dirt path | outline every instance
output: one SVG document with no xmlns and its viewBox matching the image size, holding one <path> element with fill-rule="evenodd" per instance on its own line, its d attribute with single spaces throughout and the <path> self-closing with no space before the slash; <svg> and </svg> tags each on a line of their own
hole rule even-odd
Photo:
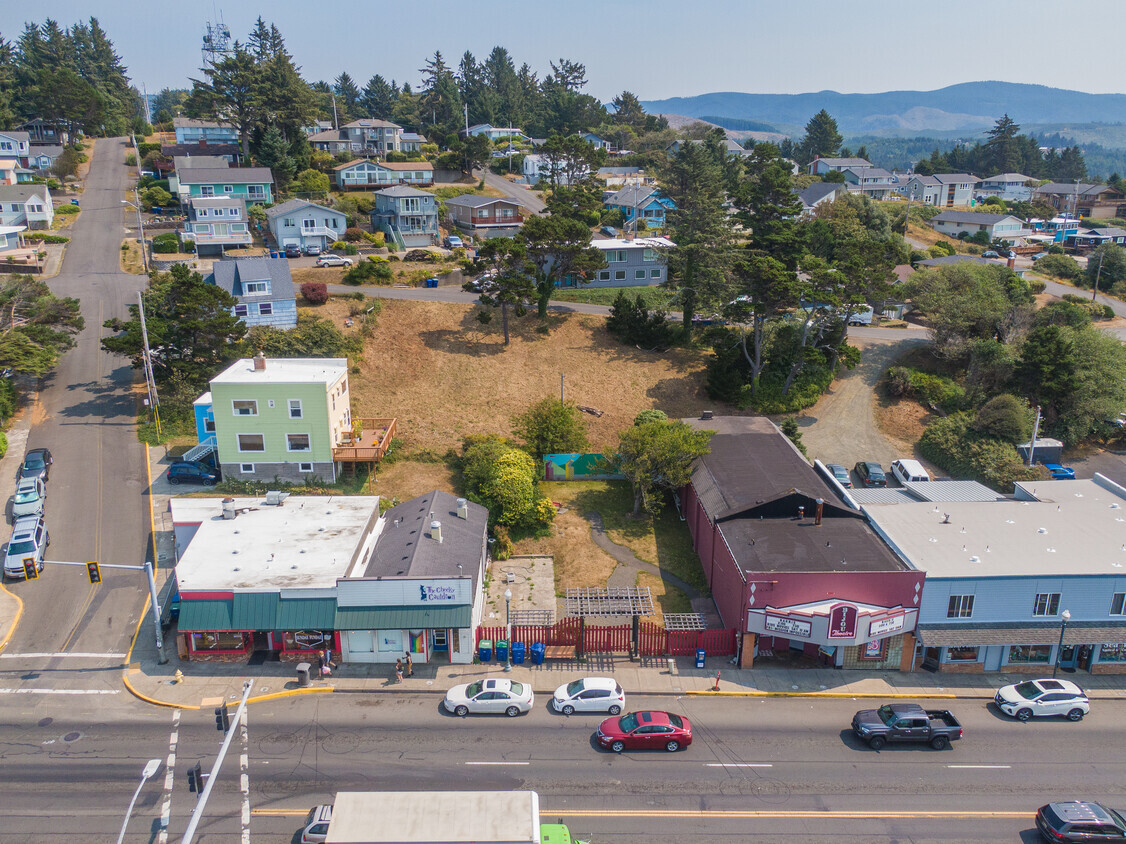
<svg viewBox="0 0 1126 844">
<path fill-rule="evenodd" d="M 890 364 L 912 348 L 926 342 L 926 337 L 908 337 L 891 343 L 856 343 L 863 351 L 861 364 L 835 381 L 832 387 L 814 406 L 797 418 L 810 457 L 851 467 L 860 460 L 876 461 L 886 467 L 895 459 L 904 455 L 879 429 L 875 414 L 876 397 L 875 386 Z"/>
</svg>

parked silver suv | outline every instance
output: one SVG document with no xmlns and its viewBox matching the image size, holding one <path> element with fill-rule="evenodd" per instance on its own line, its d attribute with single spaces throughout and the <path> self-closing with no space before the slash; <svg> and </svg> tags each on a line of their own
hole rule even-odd
<svg viewBox="0 0 1126 844">
<path fill-rule="evenodd" d="M 25 577 L 24 560 L 34 560 L 37 571 L 42 572 L 44 567 L 43 562 L 46 548 L 49 544 L 49 535 L 43 517 L 39 515 L 28 515 L 17 519 L 13 528 L 13 532 L 6 551 L 3 568 L 4 575 L 19 579 Z"/>
</svg>

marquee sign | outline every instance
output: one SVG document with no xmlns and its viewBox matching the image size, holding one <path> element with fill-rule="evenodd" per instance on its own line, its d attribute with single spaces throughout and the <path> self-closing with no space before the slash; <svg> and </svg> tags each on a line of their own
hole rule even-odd
<svg viewBox="0 0 1126 844">
<path fill-rule="evenodd" d="M 869 637 L 881 636 L 895 631 L 900 630 L 904 627 L 904 621 L 905 615 L 901 614 L 881 619 L 871 621 L 869 627 Z"/>
<path fill-rule="evenodd" d="M 857 607 L 851 604 L 836 604 L 829 611 L 828 635 L 830 639 L 855 639 L 856 633 L 858 612 Z"/>
<path fill-rule="evenodd" d="M 767 631 L 788 637 L 799 637 L 810 638 L 812 631 L 812 624 L 808 621 L 793 618 L 777 616 L 766 614 L 764 621 L 764 626 Z"/>
</svg>

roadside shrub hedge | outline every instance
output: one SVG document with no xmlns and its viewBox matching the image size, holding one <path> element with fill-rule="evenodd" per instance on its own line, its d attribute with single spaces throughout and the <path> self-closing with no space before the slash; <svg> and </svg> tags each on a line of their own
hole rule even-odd
<svg viewBox="0 0 1126 844">
<path fill-rule="evenodd" d="M 1026 282 L 1030 291 L 1034 295 L 1042 294 L 1046 289 L 1046 282 L 1042 279 L 1026 279 Z"/>
<path fill-rule="evenodd" d="M 343 236 L 344 241 L 353 243 L 362 241 L 364 238 L 364 231 L 357 227 L 348 227 Z"/>
<path fill-rule="evenodd" d="M 973 431 L 970 426 L 974 418 L 968 413 L 959 413 L 949 417 L 937 420 L 928 425 L 919 443 L 921 455 L 955 478 L 975 480 L 1003 493 L 1011 493 L 1015 481 L 1042 479 L 1043 475 L 1040 467 L 1028 467 L 1024 465 L 1015 447 L 1011 444 Z"/>
<path fill-rule="evenodd" d="M 166 232 L 152 237 L 152 249 L 154 253 L 166 254 L 169 253 L 176 253 L 180 251 L 180 246 L 177 232 Z"/>
<path fill-rule="evenodd" d="M 143 157 L 152 152 L 161 152 L 161 144 L 157 142 L 138 142 L 138 150 L 141 156 Z"/>
<path fill-rule="evenodd" d="M 1074 294 L 1063 294 L 1062 300 L 1070 303 L 1080 308 L 1090 315 L 1092 320 L 1113 319 L 1115 315 L 1111 306 L 1092 301 L 1085 296 Z"/>
<path fill-rule="evenodd" d="M 910 397 L 927 406 L 937 407 L 946 412 L 952 412 L 961 408 L 965 401 L 965 390 L 948 377 L 935 375 L 907 367 L 897 366 L 889 368 L 885 378 L 885 385 L 888 394 L 893 397 Z"/>
<path fill-rule="evenodd" d="M 644 294 L 639 293 L 632 299 L 621 289 L 613 303 L 606 325 L 610 334 L 623 343 L 651 350 L 663 350 L 672 345 L 675 331 L 674 326 L 668 321 L 666 313 L 661 309 L 649 310 Z"/>
<path fill-rule="evenodd" d="M 24 240 L 32 242 L 37 242 L 53 244 L 65 243 L 69 242 L 69 238 L 62 235 L 55 235 L 42 232 L 29 232 L 24 235 Z"/>
<path fill-rule="evenodd" d="M 368 283 L 377 284 L 387 284 L 393 280 L 394 272 L 387 262 L 361 261 L 344 273 L 342 280 L 344 284 L 357 285 Z"/>
<path fill-rule="evenodd" d="M 58 206 L 55 210 L 55 215 L 74 215 L 80 213 L 81 210 L 79 206 L 68 204 Z"/>
<path fill-rule="evenodd" d="M 1035 262 L 1034 267 L 1035 271 L 1058 278 L 1069 280 L 1076 280 L 1083 274 L 1083 270 L 1078 263 L 1072 257 L 1061 254 L 1050 254 Z"/>
</svg>

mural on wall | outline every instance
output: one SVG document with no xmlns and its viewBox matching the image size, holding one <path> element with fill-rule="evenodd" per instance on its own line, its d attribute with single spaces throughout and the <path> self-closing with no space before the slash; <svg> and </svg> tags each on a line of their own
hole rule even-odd
<svg viewBox="0 0 1126 844">
<path fill-rule="evenodd" d="M 543 481 L 593 480 L 624 480 L 624 475 L 607 471 L 604 455 L 599 453 L 584 454 L 574 453 L 572 454 L 549 454 L 543 456 Z"/>
</svg>

